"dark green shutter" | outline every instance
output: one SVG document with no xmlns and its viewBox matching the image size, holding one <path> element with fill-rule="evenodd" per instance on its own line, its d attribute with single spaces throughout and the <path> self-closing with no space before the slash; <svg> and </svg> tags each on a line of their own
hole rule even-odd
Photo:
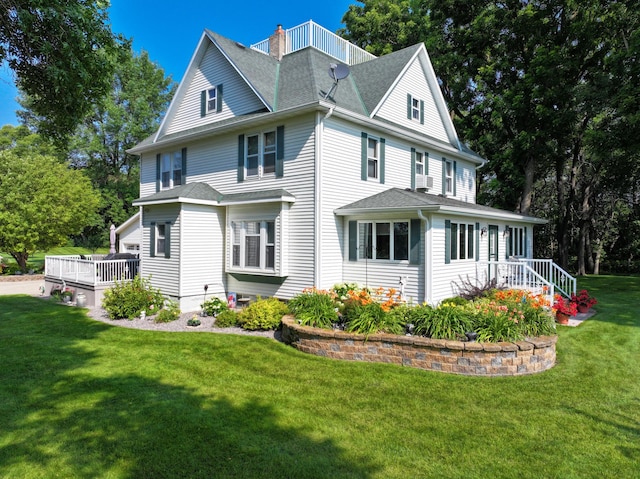
<svg viewBox="0 0 640 479">
<path fill-rule="evenodd" d="M 222 111 L 222 106 L 223 90 L 223 86 L 224 85 L 220 84 L 216 86 L 216 112 L 219 112 L 218 113 Z"/>
<path fill-rule="evenodd" d="M 508 260 L 512 253 L 512 245 L 513 239 L 512 230 L 505 226 L 505 231 L 509 231 L 509 235 L 506 237 L 505 246 L 505 259 L 507 259 Z"/>
<path fill-rule="evenodd" d="M 429 175 L 429 154 L 428 152 L 424 152 L 424 158 L 423 156 L 424 166 L 424 173 L 425 175 Z"/>
<path fill-rule="evenodd" d="M 242 134 L 238 136 L 238 151 L 237 174 L 237 181 L 240 182 L 244 181 L 244 165 L 245 167 L 244 160 L 245 162 L 244 153 L 244 135 Z"/>
<path fill-rule="evenodd" d="M 150 257 L 155 257 L 156 253 L 155 249 L 156 247 L 156 223 L 151 221 L 150 226 Z"/>
<path fill-rule="evenodd" d="M 455 160 L 453 163 L 453 176 L 452 181 L 453 185 L 452 186 L 453 191 L 453 195 L 456 196 L 456 188 L 457 180 L 456 182 L 457 176 L 457 163 Z"/>
<path fill-rule="evenodd" d="M 413 191 L 416 187 L 415 179 L 416 173 L 416 152 L 415 148 L 411 148 L 411 188 Z"/>
<path fill-rule="evenodd" d="M 357 221 L 349 221 L 349 261 L 357 261 L 357 247 L 358 243 L 357 238 Z"/>
<path fill-rule="evenodd" d="M 206 109 L 207 95 L 207 90 L 201 91 L 200 112 L 200 117 L 205 117 L 207 108 Z"/>
<path fill-rule="evenodd" d="M 524 230 L 524 254 L 525 258 L 527 258 L 531 257 L 529 251 L 529 244 L 527 232 L 527 228 L 525 225 Z"/>
<path fill-rule="evenodd" d="M 166 258 L 170 258 L 171 244 L 170 231 L 171 233 L 171 223 L 166 221 L 165 226 L 165 249 L 164 254 Z"/>
<path fill-rule="evenodd" d="M 424 101 L 422 100 L 420 100 L 420 124 L 424 124 Z"/>
<path fill-rule="evenodd" d="M 450 220 L 445 220 L 445 264 L 449 264 L 451 261 L 451 224 Z"/>
<path fill-rule="evenodd" d="M 446 190 L 446 158 L 443 157 L 442 160 L 442 195 L 446 195 L 447 191 Z"/>
<path fill-rule="evenodd" d="M 361 134 L 361 180 L 367 181 L 368 175 L 368 167 L 367 169 L 368 161 L 368 151 L 367 153 L 368 145 L 368 137 L 367 133 L 363 132 Z"/>
<path fill-rule="evenodd" d="M 475 224 L 475 260 L 479 262 L 480 252 L 480 225 L 477 221 Z"/>
<path fill-rule="evenodd" d="M 156 157 L 156 192 L 159 192 L 161 187 L 161 154 L 157 154 Z"/>
<path fill-rule="evenodd" d="M 275 176 L 278 177 L 282 177 L 284 168 L 283 169 L 284 157 L 284 126 L 278 126 L 276 132 L 276 153 Z"/>
<path fill-rule="evenodd" d="M 187 170 L 187 148 L 182 148 L 181 157 L 182 155 L 182 163 L 181 167 L 182 171 L 182 184 L 186 184 Z"/>
<path fill-rule="evenodd" d="M 407 119 L 411 120 L 412 118 L 412 98 L 410 94 L 407 94 Z"/>
<path fill-rule="evenodd" d="M 420 260 L 420 253 L 421 227 L 422 223 L 420 219 L 411 219 L 410 224 L 410 257 L 409 255 L 410 264 L 419 264 Z"/>
<path fill-rule="evenodd" d="M 458 242 L 459 223 L 454 223 L 450 225 L 450 259 L 455 260 L 459 259 Z"/>
<path fill-rule="evenodd" d="M 385 184 L 385 139 L 380 137 L 379 144 L 379 180 L 380 184 Z"/>
</svg>

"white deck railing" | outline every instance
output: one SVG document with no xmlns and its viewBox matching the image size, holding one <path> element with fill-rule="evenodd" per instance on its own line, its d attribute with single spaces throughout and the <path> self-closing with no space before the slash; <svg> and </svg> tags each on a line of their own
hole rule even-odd
<svg viewBox="0 0 640 479">
<path fill-rule="evenodd" d="M 376 58 L 376 56 L 351 43 L 312 21 L 309 21 L 285 31 L 286 40 L 285 55 L 310 46 L 315 48 L 349 65 L 352 65 L 365 62 Z M 266 54 L 270 54 L 269 42 L 269 38 L 260 42 L 250 45 L 251 48 Z"/>
<path fill-rule="evenodd" d="M 519 258 L 518 261 L 526 263 L 530 268 L 541 276 L 547 279 L 555 288 L 561 294 L 566 297 L 569 297 L 577 292 L 577 282 L 576 278 L 572 276 L 550 259 L 541 259 Z"/>
<path fill-rule="evenodd" d="M 45 278 L 50 278 L 73 282 L 90 286 L 109 285 L 121 280 L 132 279 L 138 274 L 139 268 L 139 259 L 104 260 L 104 255 L 93 255 L 84 257 L 84 259 L 79 256 L 45 256 Z"/>
</svg>

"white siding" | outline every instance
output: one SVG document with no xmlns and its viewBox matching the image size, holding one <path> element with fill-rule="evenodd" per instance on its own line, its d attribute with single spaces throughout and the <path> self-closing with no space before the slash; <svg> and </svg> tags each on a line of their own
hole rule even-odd
<svg viewBox="0 0 640 479">
<path fill-rule="evenodd" d="M 164 295 L 177 299 L 180 291 L 179 279 L 180 253 L 179 241 L 180 237 L 180 210 L 178 205 L 160 205 L 143 207 L 142 255 L 142 276 L 150 279 L 153 287 L 161 289 Z M 171 250 L 170 258 L 158 255 L 150 258 L 151 222 L 160 223 L 171 222 L 170 235 Z"/>
<path fill-rule="evenodd" d="M 187 204 L 183 204 L 181 216 L 180 251 L 180 284 L 181 310 L 186 311 L 193 311 L 200 310 L 200 305 L 204 298 L 204 284 L 208 285 L 207 297 L 217 296 L 225 299 L 225 275 L 223 274 L 224 246 L 223 228 L 224 224 L 224 208 Z"/>
<path fill-rule="evenodd" d="M 438 140 L 449 143 L 450 141 L 437 108 L 433 94 L 427 82 L 420 60 L 416 58 L 403 75 L 378 110 L 376 116 L 427 135 Z M 424 124 L 407 118 L 407 93 L 424 102 Z"/>
<path fill-rule="evenodd" d="M 265 106 L 228 61 L 213 44 L 209 44 L 203 57 L 192 77 L 187 78 L 191 80 L 185 91 L 184 96 L 174 103 L 173 115 L 165 126 L 164 134 L 168 134 L 256 111 Z M 204 117 L 200 116 L 201 91 L 223 84 L 223 107 L 221 112 L 208 114 Z"/>
</svg>

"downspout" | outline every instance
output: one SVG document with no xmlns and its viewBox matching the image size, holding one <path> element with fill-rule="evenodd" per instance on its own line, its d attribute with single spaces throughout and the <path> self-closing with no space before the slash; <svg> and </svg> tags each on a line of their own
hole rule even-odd
<svg viewBox="0 0 640 479">
<path fill-rule="evenodd" d="M 424 237 L 424 296 L 423 301 L 428 303 L 432 296 L 432 283 L 430 275 L 432 258 L 430 241 L 431 221 L 428 217 L 424 216 L 421 210 L 417 209 L 417 214 L 420 219 L 425 222 Z"/>
</svg>

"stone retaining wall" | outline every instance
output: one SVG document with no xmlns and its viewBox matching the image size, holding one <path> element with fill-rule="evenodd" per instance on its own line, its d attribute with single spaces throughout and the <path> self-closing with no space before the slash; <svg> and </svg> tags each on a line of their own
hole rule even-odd
<svg viewBox="0 0 640 479">
<path fill-rule="evenodd" d="M 556 348 L 557 336 L 548 336 L 533 338 L 518 342 L 484 343 L 441 340 L 415 336 L 405 336 L 385 334 L 376 334 L 367 336 L 336 330 L 328 330 L 298 325 L 292 316 L 284 316 L 282 339 L 303 352 L 336 359 L 358 361 L 392 363 L 427 370 L 479 376 L 510 376 L 532 374 L 547 370 L 554 366 L 556 359 Z"/>
</svg>

